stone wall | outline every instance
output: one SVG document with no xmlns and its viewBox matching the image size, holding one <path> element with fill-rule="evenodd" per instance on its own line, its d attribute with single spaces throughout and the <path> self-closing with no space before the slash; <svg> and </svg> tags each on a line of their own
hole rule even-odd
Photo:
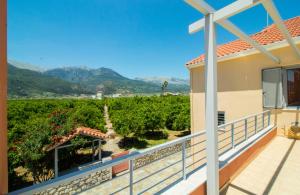
<svg viewBox="0 0 300 195">
<path fill-rule="evenodd" d="M 182 144 L 175 144 L 175 145 L 165 148 L 158 150 L 150 154 L 148 154 L 142 157 L 138 158 L 134 160 L 134 169 L 137 169 L 151 163 L 155 161 L 163 158 L 170 155 L 178 152 L 182 150 Z M 186 144 L 186 148 L 190 147 L 190 142 L 187 142 Z"/>
<path fill-rule="evenodd" d="M 112 179 L 112 168 L 108 168 L 101 171 L 93 173 L 87 176 L 60 185 L 56 187 L 50 188 L 46 190 L 45 190 L 35 194 L 37 195 L 41 195 L 68 194 L 75 194 L 83 191 L 98 185 L 104 182 Z M 165 157 L 181 151 L 182 149 L 182 144 L 175 144 L 175 145 L 165 148 L 156 151 L 152 153 L 136 159 L 134 161 L 134 169 L 137 169 Z M 190 142 L 186 142 L 186 148 L 190 147 Z M 102 159 L 105 161 L 112 159 L 110 158 L 108 159 Z"/>
<path fill-rule="evenodd" d="M 45 195 L 64 194 L 75 194 L 83 191 L 100 184 L 105 181 L 113 179 L 112 178 L 112 173 L 111 168 L 110 168 L 97 172 L 96 172 L 82 178 L 77 179 L 69 182 L 70 183 L 65 183 L 56 187 L 50 188 L 48 189 L 34 194 L 39 195 Z"/>
</svg>

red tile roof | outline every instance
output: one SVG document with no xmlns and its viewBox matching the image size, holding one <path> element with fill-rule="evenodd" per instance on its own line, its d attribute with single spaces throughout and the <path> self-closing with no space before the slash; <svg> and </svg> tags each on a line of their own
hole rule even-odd
<svg viewBox="0 0 300 195">
<path fill-rule="evenodd" d="M 278 28 L 273 24 L 262 30 L 262 31 L 250 36 L 253 39 L 262 45 L 266 45 L 284 40 L 284 38 L 282 34 Z M 240 40 L 236 40 L 222 45 L 217 46 L 217 56 L 220 57 L 239 52 L 247 50 L 252 48 L 253 47 L 244 41 Z M 296 37 L 300 36 L 300 16 L 294 18 L 292 18 L 285 21 L 284 22 L 292 37 Z M 197 64 L 204 61 L 205 57 L 203 53 L 199 57 L 188 62 L 187 65 Z"/>
<path fill-rule="evenodd" d="M 88 128 L 86 127 L 78 127 L 78 128 L 69 133 L 68 135 L 59 137 L 57 136 L 55 136 L 52 138 L 53 144 L 48 145 L 45 149 L 47 151 L 49 151 L 69 141 L 75 137 L 79 135 L 84 135 L 97 138 L 102 139 L 106 138 L 106 134 L 102 133 L 100 130 Z"/>
</svg>

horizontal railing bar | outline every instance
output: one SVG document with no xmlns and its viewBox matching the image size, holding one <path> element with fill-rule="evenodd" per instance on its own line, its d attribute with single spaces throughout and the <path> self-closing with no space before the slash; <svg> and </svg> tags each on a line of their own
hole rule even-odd
<svg viewBox="0 0 300 195">
<path fill-rule="evenodd" d="M 181 170 L 178 171 L 174 173 L 169 176 L 167 176 L 167 177 L 163 179 L 151 186 L 147 188 L 141 192 L 137 193 L 138 194 L 143 194 L 147 191 L 159 184 L 163 181 L 165 181 L 169 179 L 179 173 L 183 171 Z"/>
<path fill-rule="evenodd" d="M 251 131 L 248 131 L 249 134 L 254 133 L 255 135 L 255 129 Z"/>
<path fill-rule="evenodd" d="M 248 124 L 255 123 L 255 120 L 247 120 L 247 122 Z"/>
<path fill-rule="evenodd" d="M 207 158 L 206 157 L 206 156 L 192 163 L 185 168 L 188 168 L 193 165 Z"/>
<path fill-rule="evenodd" d="M 243 129 L 242 131 L 237 132 L 233 135 L 237 135 L 241 133 L 245 133 Z"/>
<path fill-rule="evenodd" d="M 126 185 L 128 186 L 123 187 L 120 189 L 118 189 L 118 190 L 111 193 L 109 194 L 111 195 L 116 194 L 120 192 L 125 189 L 130 187 L 130 185 Z M 100 185 L 101 185 L 101 184 L 100 183 Z"/>
<path fill-rule="evenodd" d="M 159 145 L 155 146 L 154 147 L 143 150 L 140 151 L 136 158 L 140 156 L 142 156 L 146 154 L 148 154 L 167 147 L 170 146 L 174 145 L 179 144 L 186 141 L 198 136 L 204 135 L 205 134 L 205 130 L 203 130 L 203 131 L 195 133 L 195 134 L 188 135 L 188 136 L 176 139 Z"/>
<path fill-rule="evenodd" d="M 231 129 L 222 131 L 223 134 L 228 132 L 232 131 L 230 130 Z M 222 135 L 222 134 L 218 134 L 221 135 Z"/>
<path fill-rule="evenodd" d="M 204 141 L 198 142 L 194 144 L 187 148 L 189 148 L 199 144 L 203 143 L 207 140 L 202 140 Z"/>
<path fill-rule="evenodd" d="M 147 164 L 145 164 L 133 170 L 139 170 L 137 169 L 143 168 L 143 167 L 156 162 L 163 159 L 164 158 L 171 157 L 169 156 L 175 155 L 182 152 L 180 149 L 179 151 L 177 151 L 175 152 L 162 157 L 154 160 Z M 137 160 L 139 159 L 134 159 Z"/>
<path fill-rule="evenodd" d="M 244 120 L 249 118 L 254 117 L 257 115 L 261 115 L 265 113 L 270 112 L 271 111 L 268 110 L 264 111 L 260 113 L 251 115 L 238 119 L 225 124 L 221 125 L 221 128 L 223 126 L 230 125 L 234 123 L 236 123 Z M 220 126 L 219 127 L 220 129 Z"/>
<path fill-rule="evenodd" d="M 244 130 L 245 124 L 244 123 L 238 126 L 235 126 L 234 129 L 236 129 L 243 128 Z"/>
<path fill-rule="evenodd" d="M 191 157 L 192 156 L 193 156 L 202 152 L 206 150 L 206 148 L 200 150 L 196 152 L 195 152 L 190 155 L 187 156 L 186 159 Z"/>
<path fill-rule="evenodd" d="M 223 139 L 218 141 L 218 143 L 220 143 L 232 137 L 230 136 L 227 137 Z"/>
<path fill-rule="evenodd" d="M 177 164 L 182 161 L 181 159 L 169 165 L 168 166 L 158 170 L 154 172 L 149 175 L 146 175 L 148 176 L 141 178 L 143 179 L 136 180 L 138 181 L 133 182 L 133 184 L 137 184 L 137 183 L 146 179 L 154 175 L 155 174 L 160 172 L 164 170 Z"/>
<path fill-rule="evenodd" d="M 245 135 L 241 136 L 235 139 L 235 140 L 239 140 L 239 139 L 243 138 L 244 141 L 245 139 Z"/>
<path fill-rule="evenodd" d="M 217 149 L 220 150 L 221 150 L 226 147 L 232 144 L 230 143 L 232 142 L 229 143 L 225 145 L 220 148 Z"/>
<path fill-rule="evenodd" d="M 218 131 L 221 133 L 225 133 L 230 131 L 230 127 L 229 126 L 227 130 L 227 126 L 225 129 L 224 127 L 222 131 Z"/>
<path fill-rule="evenodd" d="M 254 127 L 258 124 L 253 123 L 255 124 L 248 125 L 248 129 L 252 127 Z M 249 123 L 248 122 L 248 124 L 249 124 Z"/>
</svg>

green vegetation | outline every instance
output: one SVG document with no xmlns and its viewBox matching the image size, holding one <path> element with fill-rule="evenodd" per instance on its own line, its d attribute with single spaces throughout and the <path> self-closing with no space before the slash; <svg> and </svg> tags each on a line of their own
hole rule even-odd
<svg viewBox="0 0 300 195">
<path fill-rule="evenodd" d="M 142 97 L 124 98 L 110 99 L 106 100 L 109 108 L 109 114 L 115 130 L 117 133 L 125 137 L 128 136 L 133 136 L 141 138 L 148 138 L 154 135 L 163 135 L 160 137 L 167 137 L 162 133 L 157 133 L 165 129 L 174 130 L 181 130 L 190 129 L 190 113 L 189 96 L 154 96 L 152 97 Z"/>
<path fill-rule="evenodd" d="M 168 82 L 166 81 L 165 80 L 162 84 L 161 88 L 162 92 L 162 94 L 163 96 L 168 85 Z"/>
<path fill-rule="evenodd" d="M 67 134 L 79 126 L 84 126 L 99 129 L 104 132 L 103 102 L 98 100 L 10 100 L 8 106 L 8 130 L 9 150 L 8 154 L 9 160 L 9 177 L 11 185 L 19 185 L 23 183 L 17 175 L 14 169 L 21 166 L 27 169 L 33 179 L 33 183 L 37 183 L 46 180 L 52 177 L 51 173 L 53 168 L 53 153 L 45 151 L 45 146 L 54 142 L 62 136 Z M 72 142 L 75 146 L 80 144 L 84 144 L 87 139 L 73 139 Z M 15 188 L 15 186 L 10 186 L 11 190 Z"/>
<path fill-rule="evenodd" d="M 105 133 L 105 122 L 103 114 L 104 110 L 104 104 L 108 105 L 110 118 L 117 134 L 123 138 L 119 143 L 119 146 L 124 149 L 128 149 L 135 148 L 140 149 L 163 143 L 169 140 L 188 134 L 190 127 L 190 108 L 188 96 L 154 96 L 150 97 L 114 98 L 102 100 L 84 100 L 56 99 L 48 100 L 44 99 L 34 100 L 9 100 L 8 105 L 8 111 L 9 169 L 10 190 L 15 189 L 50 179 L 53 175 L 53 151 L 45 151 L 46 146 L 53 143 L 79 126 L 84 126 L 101 130 Z M 86 151 L 88 138 L 81 136 L 70 141 L 75 147 L 61 150 L 59 156 L 60 162 L 59 169 L 63 170 L 87 161 L 88 155 L 78 152 L 79 150 Z M 23 175 L 16 172 L 16 168 L 21 168 L 25 170 Z M 33 178 L 28 183 L 28 177 Z"/>
</svg>

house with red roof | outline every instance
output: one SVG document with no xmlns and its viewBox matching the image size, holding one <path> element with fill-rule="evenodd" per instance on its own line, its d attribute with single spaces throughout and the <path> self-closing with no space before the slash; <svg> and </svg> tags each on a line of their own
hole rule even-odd
<svg viewBox="0 0 300 195">
<path fill-rule="evenodd" d="M 243 40 L 237 40 L 221 45 L 217 46 L 218 104 L 218 121 L 219 125 L 238 118 L 244 117 L 245 113 L 250 114 L 258 113 L 268 109 L 272 110 L 271 120 L 277 125 L 278 133 L 283 134 L 287 132 L 291 126 L 299 126 L 300 118 L 299 110 L 300 108 L 300 59 L 276 25 L 272 24 L 261 31 L 250 36 L 254 40 L 269 52 L 279 59 L 278 63 L 257 50 Z M 204 64 L 205 56 L 203 54 L 188 62 L 186 65 L 190 72 L 191 96 L 191 126 L 193 132 L 205 129 L 205 68 Z M 286 28 L 289 32 L 296 46 L 300 49 L 300 16 L 284 21 Z"/>
</svg>

